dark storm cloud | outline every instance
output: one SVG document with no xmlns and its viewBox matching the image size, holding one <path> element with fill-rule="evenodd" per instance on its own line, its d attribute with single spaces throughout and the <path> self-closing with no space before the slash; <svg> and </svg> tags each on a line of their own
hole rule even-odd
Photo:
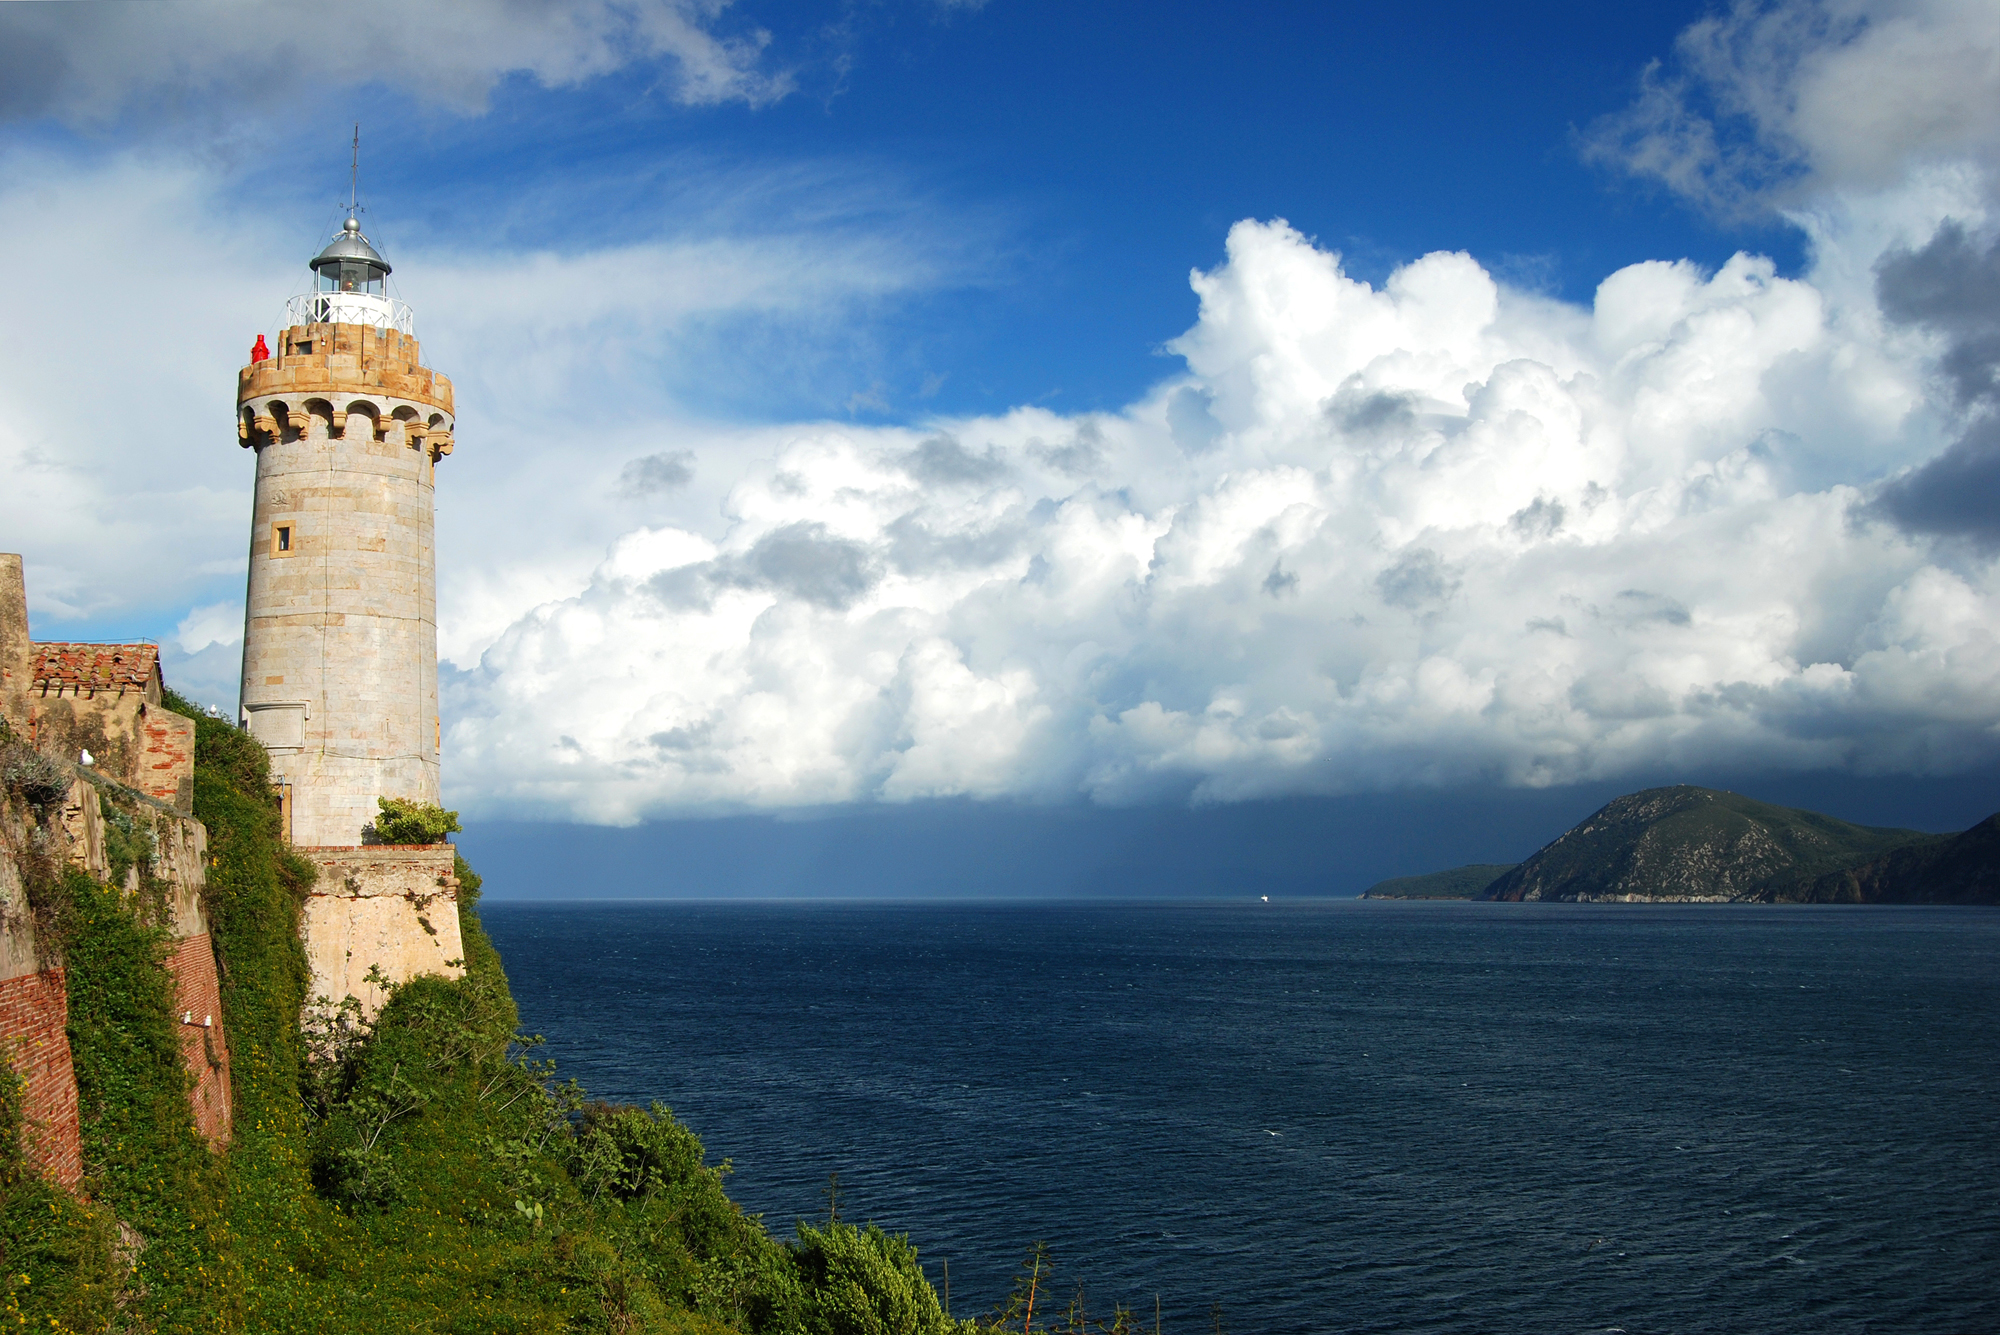
<svg viewBox="0 0 2000 1335">
<path fill-rule="evenodd" d="M 1417 396 L 1409 392 L 1368 391 L 1355 384 L 1347 384 L 1342 387 L 1326 405 L 1327 416 L 1339 430 L 1351 434 L 1393 433 L 1415 426 Z"/>
<path fill-rule="evenodd" d="M 1952 340 L 1942 364 L 1960 404 L 1992 403 L 2000 387 L 1995 377 L 2000 367 L 2000 239 L 1982 250 L 1957 221 L 1946 221 L 1923 249 L 1891 251 L 1877 266 L 1877 298 L 1885 315 L 1899 323 L 1929 326 Z"/>
<path fill-rule="evenodd" d="M 18 15 L 0 13 L 0 121 L 31 118 L 46 111 L 52 103 L 69 66 L 68 60 L 55 43 L 42 34 L 26 30 L 12 20 Z"/>
<path fill-rule="evenodd" d="M 1020 522 L 1018 512 L 1011 512 L 1003 522 L 986 529 L 940 532 L 931 529 L 916 513 L 906 514 L 889 523 L 884 531 L 890 542 L 890 560 L 899 572 L 921 574 L 942 569 L 987 567 L 1007 559 L 1028 537 L 1026 526 Z"/>
<path fill-rule="evenodd" d="M 1684 628 L 1691 624 L 1692 618 L 1688 608 L 1678 600 L 1655 592 L 1637 589 L 1628 589 L 1619 592 L 1610 613 L 1613 619 L 1629 624 L 1659 623 Z"/>
<path fill-rule="evenodd" d="M 881 578 L 881 566 L 865 544 L 831 535 L 823 524 L 799 521 L 774 530 L 757 541 L 747 552 L 661 572 L 645 582 L 646 591 L 670 609 L 709 610 L 717 590 L 730 588 L 770 590 L 831 610 L 843 610 L 870 591 Z"/>
<path fill-rule="evenodd" d="M 1882 488 L 1874 506 L 1908 531 L 1967 537 L 1984 545 L 2000 545 L 2000 420 L 1990 416 L 1980 419 L 1938 457 Z"/>
<path fill-rule="evenodd" d="M 1884 314 L 1894 322 L 1931 328 L 1947 337 L 1948 345 L 1941 363 L 1957 404 L 1972 416 L 1966 431 L 1939 456 L 1884 486 L 1871 507 L 1908 531 L 1966 537 L 1985 545 L 2000 544 L 2000 390 L 2000 240 L 1981 247 L 1958 222 L 1947 221 L 1922 249 L 1890 252 L 1877 267 L 1877 297 Z"/>
</svg>

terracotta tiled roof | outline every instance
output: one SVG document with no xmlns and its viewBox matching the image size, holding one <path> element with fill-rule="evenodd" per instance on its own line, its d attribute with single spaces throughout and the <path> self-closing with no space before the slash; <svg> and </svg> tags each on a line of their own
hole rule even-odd
<svg viewBox="0 0 2000 1335">
<path fill-rule="evenodd" d="M 51 642 L 33 644 L 36 661 L 32 687 L 45 692 L 57 690 L 90 691 L 146 688 L 157 666 L 158 647 L 151 644 L 100 644 Z"/>
</svg>

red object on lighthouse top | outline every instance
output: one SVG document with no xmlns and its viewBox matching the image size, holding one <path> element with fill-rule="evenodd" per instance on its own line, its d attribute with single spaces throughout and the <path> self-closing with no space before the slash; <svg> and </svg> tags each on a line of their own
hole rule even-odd
<svg viewBox="0 0 2000 1335">
<path fill-rule="evenodd" d="M 264 335 L 260 333 L 257 336 L 250 355 L 251 364 L 260 362 L 269 358 L 271 354 L 266 343 Z"/>
</svg>

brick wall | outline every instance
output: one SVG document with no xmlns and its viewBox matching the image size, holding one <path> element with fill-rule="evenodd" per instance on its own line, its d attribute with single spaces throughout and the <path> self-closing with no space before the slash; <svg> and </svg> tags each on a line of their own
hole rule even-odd
<svg viewBox="0 0 2000 1335">
<path fill-rule="evenodd" d="M 145 711 L 141 721 L 142 751 L 133 786 L 185 815 L 192 814 L 193 775 L 196 728 L 195 721 L 157 706 Z"/>
<path fill-rule="evenodd" d="M 223 1025 L 217 970 L 210 935 L 205 932 L 177 941 L 166 962 L 175 982 L 175 1015 L 184 1063 L 193 1083 L 191 1102 L 196 1128 L 216 1148 L 228 1145 L 232 1135 L 230 1060 Z"/>
<path fill-rule="evenodd" d="M 23 1123 L 22 1142 L 28 1159 L 46 1178 L 66 1188 L 74 1188 L 82 1177 L 77 1092 L 70 1049 L 66 1034 L 67 1002 L 64 972 L 60 967 L 0 981 L 0 1043 L 9 1065 L 22 1082 Z"/>
</svg>

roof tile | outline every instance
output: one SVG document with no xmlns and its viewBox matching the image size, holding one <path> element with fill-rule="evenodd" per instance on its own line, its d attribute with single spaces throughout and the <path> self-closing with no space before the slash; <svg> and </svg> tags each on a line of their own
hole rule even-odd
<svg viewBox="0 0 2000 1335">
<path fill-rule="evenodd" d="M 145 689 L 157 667 L 158 649 L 154 644 L 102 644 L 53 642 L 33 644 L 36 660 L 32 686 L 43 691 L 56 689 L 99 690 L 122 688 Z"/>
</svg>

